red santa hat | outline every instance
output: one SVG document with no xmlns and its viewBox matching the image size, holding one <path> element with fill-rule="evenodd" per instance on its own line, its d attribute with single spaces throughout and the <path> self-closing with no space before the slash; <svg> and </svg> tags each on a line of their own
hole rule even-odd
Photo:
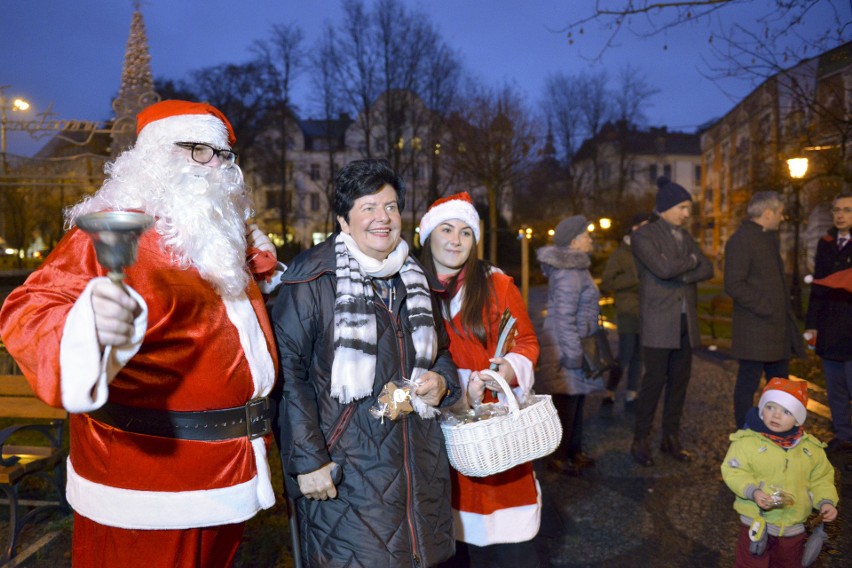
<svg viewBox="0 0 852 568">
<path fill-rule="evenodd" d="M 154 144 L 158 145 L 179 142 L 197 142 L 206 143 L 218 148 L 231 148 L 236 140 L 232 126 L 221 111 L 209 104 L 178 100 L 165 100 L 145 108 L 137 116 L 137 145 Z"/>
<path fill-rule="evenodd" d="M 480 219 L 470 196 L 467 192 L 461 192 L 436 200 L 431 206 L 421 220 L 419 228 L 420 242 L 424 242 L 435 228 L 442 222 L 453 219 L 462 221 L 472 229 L 476 242 L 480 241 Z"/>
<path fill-rule="evenodd" d="M 769 402 L 774 402 L 790 412 L 794 417 L 798 425 L 803 425 L 807 417 L 807 406 L 808 400 L 807 383 L 803 381 L 793 381 L 788 379 L 778 378 L 772 378 L 767 384 L 763 391 L 758 403 L 759 414 L 762 413 L 764 406 Z"/>
<path fill-rule="evenodd" d="M 827 287 L 840 289 L 848 292 L 852 292 L 852 268 L 848 268 L 833 273 L 823 278 L 815 279 L 811 275 L 805 276 L 805 282 L 809 284 L 813 283 Z"/>
</svg>

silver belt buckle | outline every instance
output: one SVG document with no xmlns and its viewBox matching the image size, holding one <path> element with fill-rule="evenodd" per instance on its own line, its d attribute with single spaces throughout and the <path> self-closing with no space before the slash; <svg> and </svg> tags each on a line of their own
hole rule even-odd
<svg viewBox="0 0 852 568">
<path fill-rule="evenodd" d="M 245 406 L 246 420 L 246 434 L 250 440 L 262 437 L 271 432 L 271 425 L 270 406 L 268 397 L 263 397 L 249 401 Z M 259 426 L 256 429 L 255 425 Z"/>
</svg>

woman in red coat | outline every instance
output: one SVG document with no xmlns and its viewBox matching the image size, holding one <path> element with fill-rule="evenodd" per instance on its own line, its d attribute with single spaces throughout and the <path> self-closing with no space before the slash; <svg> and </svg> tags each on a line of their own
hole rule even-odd
<svg viewBox="0 0 852 568">
<path fill-rule="evenodd" d="M 467 404 L 477 400 L 494 401 L 505 396 L 496 384 L 490 384 L 478 373 L 492 364 L 522 400 L 532 388 L 534 377 L 533 369 L 539 354 L 539 346 L 523 298 L 510 277 L 477 258 L 474 248 L 480 236 L 479 217 L 468 194 L 463 192 L 436 201 L 420 222 L 420 237 L 423 244 L 422 259 L 425 269 L 434 271 L 449 292 L 442 300 L 446 324 L 450 337 L 450 352 L 458 368 Z M 453 492 L 452 497 L 458 553 L 448 566 L 539 566 L 538 557 L 532 540 L 539 530 L 541 511 L 541 493 L 531 462 L 491 476 L 474 478 L 452 471 Z M 511 350 L 502 357 L 494 357 L 502 313 L 508 308 L 517 321 L 517 334 Z"/>
</svg>

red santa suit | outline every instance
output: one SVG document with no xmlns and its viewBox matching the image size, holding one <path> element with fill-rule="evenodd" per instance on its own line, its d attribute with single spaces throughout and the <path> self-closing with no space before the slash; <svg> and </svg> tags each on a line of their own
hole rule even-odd
<svg viewBox="0 0 852 568">
<path fill-rule="evenodd" d="M 452 503 L 455 516 L 456 539 L 478 546 L 529 541 L 538 533 L 541 514 L 541 492 L 530 462 L 515 467 L 507 471 L 487 477 L 466 477 L 453 469 L 451 478 L 453 484 Z M 505 357 L 515 372 L 514 389 L 521 397 L 532 388 L 534 380 L 534 365 L 538 358 L 539 348 L 533 326 L 520 293 L 510 277 L 498 272 L 492 272 L 491 277 L 495 293 L 492 298 L 487 345 L 483 346 L 478 340 L 459 333 L 462 328 L 460 310 L 464 293 L 464 286 L 460 287 L 450 304 L 452 325 L 447 317 L 445 321 L 450 338 L 450 351 L 459 371 L 465 393 L 470 372 L 488 368 L 495 351 L 501 317 L 507 307 L 517 320 L 517 333 L 513 348 Z M 494 399 L 490 391 L 486 391 L 486 401 Z"/>
<path fill-rule="evenodd" d="M 161 247 L 159 234 L 153 228 L 143 235 L 139 243 L 137 263 L 127 269 L 125 283 L 143 310 L 134 322 L 136 330 L 131 345 L 112 350 L 102 362 L 91 305 L 92 278 L 104 276 L 89 238 L 75 228 L 66 235 L 42 266 L 8 297 L 0 314 L 0 333 L 37 395 L 49 404 L 72 411 L 70 419 L 70 454 L 67 464 L 67 497 L 76 513 L 106 527 L 125 529 L 181 529 L 222 526 L 242 522 L 275 503 L 266 458 L 267 439 L 244 437 L 211 442 L 183 440 L 138 434 L 113 428 L 87 415 L 108 401 L 128 406 L 173 411 L 196 411 L 237 407 L 269 393 L 276 375 L 275 345 L 260 291 L 253 282 L 240 297 L 225 299 L 193 268 L 179 269 Z M 159 565 L 149 560 L 168 557 L 156 550 L 137 550 L 136 561 L 149 567 Z"/>
</svg>

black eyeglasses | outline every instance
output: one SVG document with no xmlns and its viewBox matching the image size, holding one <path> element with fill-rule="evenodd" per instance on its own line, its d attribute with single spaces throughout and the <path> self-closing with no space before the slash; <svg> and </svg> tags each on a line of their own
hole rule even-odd
<svg viewBox="0 0 852 568">
<path fill-rule="evenodd" d="M 237 158 L 237 154 L 231 150 L 225 149 L 218 149 L 206 143 L 182 142 L 176 142 L 175 145 L 191 151 L 191 156 L 194 161 L 201 164 L 206 164 L 210 162 L 214 156 L 218 156 L 223 163 L 233 164 Z"/>
</svg>

